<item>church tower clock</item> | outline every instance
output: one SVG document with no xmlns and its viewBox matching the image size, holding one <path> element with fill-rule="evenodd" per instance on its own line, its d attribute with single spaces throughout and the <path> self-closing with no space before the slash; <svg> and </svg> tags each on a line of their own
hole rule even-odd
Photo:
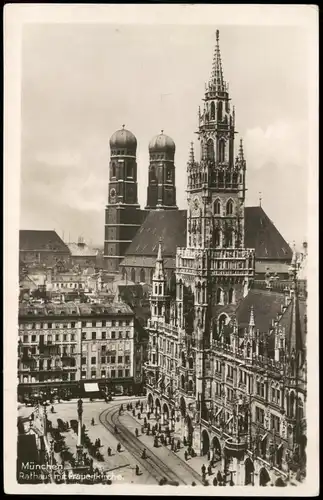
<svg viewBox="0 0 323 500">
<path fill-rule="evenodd" d="M 142 222 L 142 212 L 138 203 L 137 192 L 137 166 L 136 157 L 137 141 L 135 136 L 123 127 L 121 130 L 116 131 L 111 137 L 110 143 L 109 185 L 108 202 L 105 213 L 104 267 L 109 273 L 117 273 L 119 270 L 119 265 L 124 256 L 127 249 Z"/>
</svg>

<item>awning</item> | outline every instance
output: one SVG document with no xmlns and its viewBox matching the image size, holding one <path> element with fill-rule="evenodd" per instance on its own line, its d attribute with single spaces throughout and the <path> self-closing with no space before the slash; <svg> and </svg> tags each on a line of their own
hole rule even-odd
<svg viewBox="0 0 323 500">
<path fill-rule="evenodd" d="M 84 388 L 85 392 L 99 392 L 99 388 L 97 383 L 84 383 Z"/>
</svg>

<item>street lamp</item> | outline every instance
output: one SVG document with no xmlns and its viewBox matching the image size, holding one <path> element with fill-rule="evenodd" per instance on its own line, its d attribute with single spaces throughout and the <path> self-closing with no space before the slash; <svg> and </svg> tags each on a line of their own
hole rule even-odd
<svg viewBox="0 0 323 500">
<path fill-rule="evenodd" d="M 80 398 L 77 403 L 78 424 L 78 435 L 76 449 L 76 461 L 78 465 L 83 465 L 83 459 L 82 432 L 82 422 L 83 406 L 83 402 L 81 398 Z"/>
</svg>

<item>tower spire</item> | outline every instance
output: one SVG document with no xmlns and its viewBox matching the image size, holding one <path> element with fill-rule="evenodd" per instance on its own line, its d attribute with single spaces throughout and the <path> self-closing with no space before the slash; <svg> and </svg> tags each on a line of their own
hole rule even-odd
<svg viewBox="0 0 323 500">
<path fill-rule="evenodd" d="M 253 305 L 251 305 L 250 313 L 249 326 L 250 327 L 254 327 L 255 325 L 254 312 Z"/>
<path fill-rule="evenodd" d="M 155 266 L 154 279 L 155 280 L 164 280 L 165 278 L 164 269 L 164 265 L 162 253 L 162 242 L 161 237 L 159 240 L 157 257 Z"/>
<path fill-rule="evenodd" d="M 216 30 L 216 43 L 214 51 L 212 68 L 211 77 L 211 84 L 215 85 L 216 89 L 216 90 L 220 90 L 225 91 L 225 83 L 223 79 L 222 63 L 219 42 L 219 30 Z"/>
</svg>

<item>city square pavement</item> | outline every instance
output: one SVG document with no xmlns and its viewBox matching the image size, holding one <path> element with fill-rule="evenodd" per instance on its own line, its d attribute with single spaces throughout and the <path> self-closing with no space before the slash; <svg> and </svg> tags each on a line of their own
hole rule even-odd
<svg viewBox="0 0 323 500">
<path fill-rule="evenodd" d="M 175 440 L 176 444 L 178 439 L 180 439 L 181 445 L 180 450 L 175 452 L 171 450 L 170 444 L 166 446 L 159 444 L 158 448 L 153 447 L 154 437 L 150 432 L 149 436 L 142 432 L 141 430 L 144 424 L 144 419 L 147 415 L 145 409 L 146 405 L 142 399 L 144 410 L 139 420 L 138 415 L 140 409 L 136 409 L 135 416 L 134 418 L 131 411 L 124 411 L 120 419 L 120 420 L 126 427 L 134 432 L 137 427 L 139 434 L 139 439 L 146 445 L 147 449 L 150 449 L 172 469 L 175 470 L 179 467 L 178 462 L 179 458 L 183 462 L 185 462 L 184 452 L 188 449 L 184 445 L 179 431 L 172 432 L 171 435 Z M 201 468 L 204 464 L 207 469 L 209 463 L 207 459 L 207 455 L 203 456 L 197 455 L 195 458 L 189 457 L 186 464 L 201 476 Z M 222 464 L 219 460 L 212 469 L 212 474 L 209 476 L 206 472 L 206 478 L 209 482 L 210 485 L 212 485 L 213 480 L 219 470 L 222 472 Z M 152 426 L 156 424 L 156 420 L 154 414 L 151 412 L 149 421 Z M 190 477 L 189 474 L 186 474 L 186 479 L 188 483 L 194 482 L 194 478 Z M 162 430 L 163 432 L 166 426 L 162 424 Z"/>
<path fill-rule="evenodd" d="M 101 446 L 100 451 L 104 457 L 104 462 L 99 462 L 93 458 L 93 466 L 105 472 L 115 476 L 123 476 L 120 482 L 142 484 L 156 484 L 156 481 L 146 470 L 142 469 L 140 465 L 130 453 L 122 447 L 120 454 L 116 450 L 118 439 L 107 430 L 99 421 L 99 416 L 101 412 L 109 408 L 113 404 L 118 403 L 126 400 L 129 401 L 129 397 L 125 398 L 119 398 L 111 403 L 107 403 L 103 401 L 95 401 L 91 402 L 87 399 L 83 399 L 83 413 L 82 420 L 86 427 L 86 432 L 93 443 L 98 437 L 101 442 Z M 51 405 L 47 407 L 48 418 L 56 428 L 58 417 L 65 422 L 73 419 L 77 420 L 77 399 L 68 402 L 54 403 L 55 414 L 50 412 Z M 76 453 L 77 435 L 70 429 L 69 431 L 60 433 L 65 437 L 65 443 L 72 453 Z M 29 416 L 35 408 L 22 406 L 18 409 L 18 414 L 24 418 Z M 142 475 L 135 476 L 135 468 L 138 463 Z M 112 456 L 108 457 L 107 447 L 112 448 Z M 55 457 L 58 463 L 61 463 L 60 455 L 55 453 Z M 92 416 L 95 421 L 95 426 L 91 425 Z M 86 453 L 86 448 L 83 449 Z M 49 434 L 49 440 L 51 439 Z"/>
</svg>

